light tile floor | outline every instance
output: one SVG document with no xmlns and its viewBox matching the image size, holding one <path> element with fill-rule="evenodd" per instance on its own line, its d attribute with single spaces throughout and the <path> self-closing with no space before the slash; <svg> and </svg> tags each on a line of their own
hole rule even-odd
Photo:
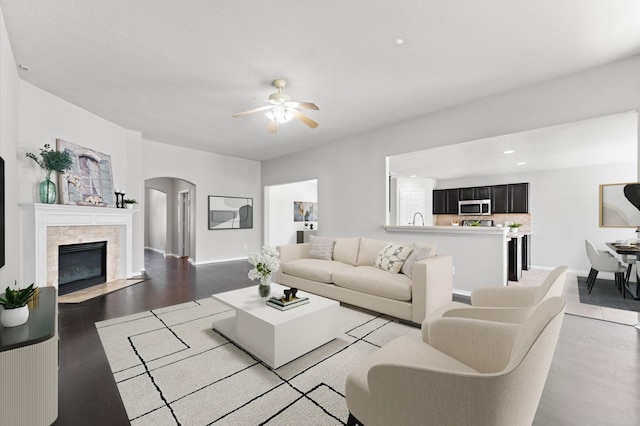
<svg viewBox="0 0 640 426">
<path fill-rule="evenodd" d="M 68 294 L 63 295 L 58 298 L 59 303 L 80 303 L 93 298 L 107 294 L 144 281 L 143 279 L 118 279 L 106 283 L 100 284 Z"/>
<path fill-rule="evenodd" d="M 640 313 L 615 309 L 580 303 L 578 286 L 577 281 L 577 274 L 573 273 L 568 273 L 563 291 L 563 295 L 566 301 L 567 305 L 565 312 L 570 314 L 629 325 L 638 325 L 640 322 Z M 542 283 L 550 271 L 539 269 L 532 269 L 524 271 L 521 280 L 517 282 L 509 281 L 509 285 L 518 286 L 536 286 Z"/>
</svg>

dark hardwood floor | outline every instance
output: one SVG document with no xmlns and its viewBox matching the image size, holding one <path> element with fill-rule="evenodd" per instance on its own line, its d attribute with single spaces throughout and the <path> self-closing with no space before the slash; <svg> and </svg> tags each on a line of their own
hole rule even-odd
<svg viewBox="0 0 640 426">
<path fill-rule="evenodd" d="M 207 297 L 213 294 L 256 284 L 246 277 L 251 266 L 245 261 L 226 262 L 195 266 L 189 264 L 186 260 L 169 257 L 147 250 L 145 254 L 145 266 L 147 279 L 143 282 L 79 304 L 59 304 L 60 363 L 59 370 L 59 407 L 58 420 L 53 424 L 68 426 L 83 425 L 100 426 L 129 425 L 128 420 L 94 324 L 100 321 Z"/>
<path fill-rule="evenodd" d="M 60 304 L 59 310 L 60 358 L 59 381 L 59 415 L 56 425 L 82 425 L 99 426 L 128 425 L 129 423 L 95 327 L 95 322 L 207 297 L 214 293 L 254 285 L 246 276 L 251 266 L 245 261 L 238 261 L 194 266 L 183 260 L 168 258 L 148 250 L 145 254 L 145 266 L 148 279 L 144 282 L 80 304 Z M 533 425 L 636 425 L 640 414 L 640 330 L 632 327 L 566 314 L 553 362 Z"/>
</svg>

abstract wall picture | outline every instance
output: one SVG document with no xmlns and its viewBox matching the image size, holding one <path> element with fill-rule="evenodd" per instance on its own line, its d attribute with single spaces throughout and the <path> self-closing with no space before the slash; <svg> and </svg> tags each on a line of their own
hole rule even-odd
<svg viewBox="0 0 640 426">
<path fill-rule="evenodd" d="M 294 222 L 317 222 L 318 218 L 317 203 L 315 202 L 294 201 Z"/>
<path fill-rule="evenodd" d="M 57 151 L 66 151 L 72 156 L 72 169 L 64 173 L 59 173 L 59 182 L 62 204 L 90 206 L 115 207 L 115 197 L 113 183 L 111 159 L 109 155 L 57 138 Z"/>
<path fill-rule="evenodd" d="M 212 196 L 208 196 L 208 227 L 210 230 L 229 229 L 246 229 L 253 228 L 253 199 L 246 197 Z"/>
<path fill-rule="evenodd" d="M 600 227 L 636 227 L 640 226 L 640 183 L 620 183 L 618 184 L 604 184 L 600 185 Z"/>
</svg>

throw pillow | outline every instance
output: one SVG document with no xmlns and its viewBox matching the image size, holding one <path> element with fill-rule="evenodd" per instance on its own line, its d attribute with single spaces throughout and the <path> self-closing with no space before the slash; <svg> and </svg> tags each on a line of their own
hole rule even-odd
<svg viewBox="0 0 640 426">
<path fill-rule="evenodd" d="M 421 260 L 428 258 L 431 254 L 431 248 L 427 247 L 416 247 L 407 258 L 404 263 L 401 269 L 401 272 L 411 278 L 412 278 L 413 268 L 414 263 Z"/>
<path fill-rule="evenodd" d="M 407 258 L 413 250 L 413 246 L 403 246 L 398 244 L 388 243 L 378 255 L 374 263 L 374 266 L 392 273 L 398 273 Z"/>
<path fill-rule="evenodd" d="M 309 244 L 308 257 L 310 258 L 326 260 L 332 260 L 333 249 L 334 243 L 334 238 L 330 237 L 321 237 L 310 235 L 309 238 Z"/>
</svg>

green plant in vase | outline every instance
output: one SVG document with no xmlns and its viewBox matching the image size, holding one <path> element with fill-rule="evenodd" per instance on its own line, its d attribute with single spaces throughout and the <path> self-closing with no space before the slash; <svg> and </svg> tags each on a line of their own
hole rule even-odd
<svg viewBox="0 0 640 426">
<path fill-rule="evenodd" d="M 136 204 L 137 204 L 137 200 L 133 199 L 124 199 L 123 202 L 127 208 L 132 209 L 135 203 Z"/>
<path fill-rule="evenodd" d="M 12 327 L 24 324 L 28 319 L 29 315 L 28 304 L 29 301 L 36 291 L 33 283 L 26 288 L 13 290 L 8 286 L 5 291 L 4 297 L 0 297 L 0 305 L 4 308 L 0 316 L 0 321 L 4 327 Z"/>
<path fill-rule="evenodd" d="M 51 181 L 51 175 L 52 171 L 61 172 L 71 169 L 72 163 L 71 155 L 65 151 L 59 151 L 53 150 L 49 144 L 45 144 L 40 150 L 40 158 L 35 154 L 27 152 L 26 157 L 35 161 L 41 168 L 45 170 L 46 176 L 45 180 L 41 183 L 39 188 L 40 202 L 53 205 L 56 201 L 56 188 L 55 183 Z"/>
</svg>

